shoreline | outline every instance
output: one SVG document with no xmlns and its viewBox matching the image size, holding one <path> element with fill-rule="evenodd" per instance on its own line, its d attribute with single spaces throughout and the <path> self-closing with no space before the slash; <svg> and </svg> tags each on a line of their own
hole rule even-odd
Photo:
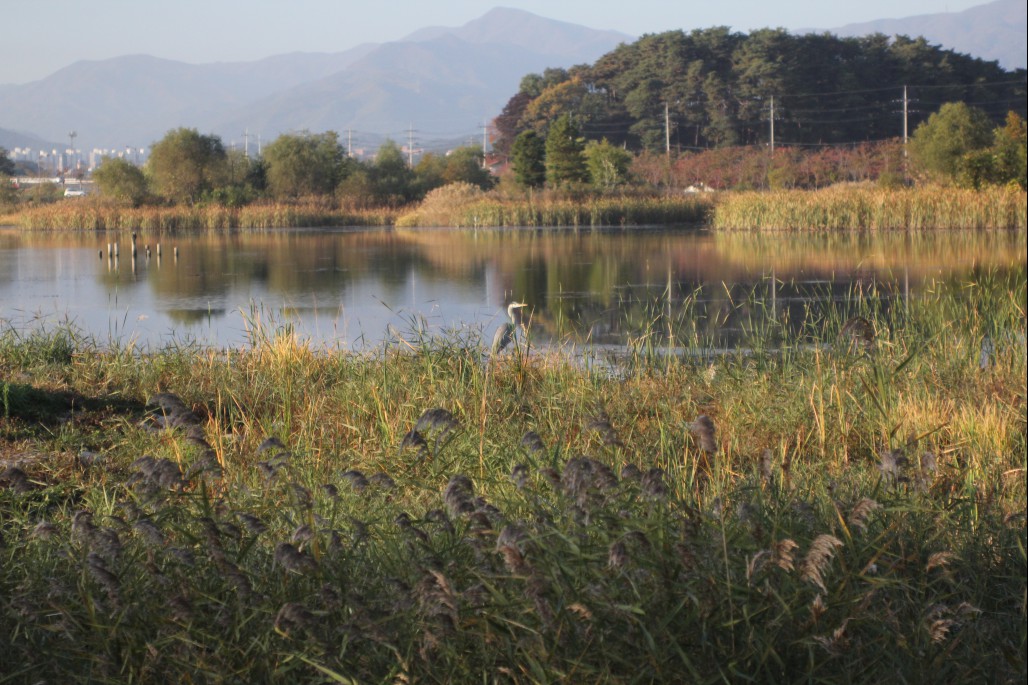
<svg viewBox="0 0 1028 685">
<path fill-rule="evenodd" d="M 457 199 L 439 206 L 426 202 L 403 209 L 371 209 L 350 211 L 305 205 L 250 205 L 238 208 L 218 206 L 124 208 L 81 200 L 32 208 L 0 216 L 0 226 L 26 230 L 257 230 L 291 228 L 347 227 L 442 228 L 593 228 L 686 226 L 721 231 L 744 230 L 797 231 L 981 229 L 1028 230 L 1028 196 L 1018 188 L 1003 187 L 980 190 L 934 187 L 893 190 L 874 188 L 833 188 L 811 191 L 736 191 L 690 196 L 662 197 L 602 197 L 574 200 L 522 198 L 506 199 L 483 195 Z"/>
</svg>

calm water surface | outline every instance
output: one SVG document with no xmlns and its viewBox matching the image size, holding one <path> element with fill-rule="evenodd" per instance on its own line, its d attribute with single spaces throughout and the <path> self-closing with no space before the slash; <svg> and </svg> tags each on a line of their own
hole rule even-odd
<svg viewBox="0 0 1028 685">
<path fill-rule="evenodd" d="M 437 230 L 319 230 L 252 233 L 139 235 L 136 259 L 132 259 L 130 233 L 44 233 L 0 232 L 0 326 L 23 330 L 69 322 L 101 343 L 111 340 L 147 347 L 194 341 L 223 348 L 251 345 L 256 337 L 290 329 L 316 345 L 361 350 L 391 339 L 390 328 L 411 341 L 428 334 L 488 341 L 505 318 L 505 305 L 514 299 L 529 303 L 534 340 L 541 344 L 573 343 L 615 346 L 643 339 L 665 339 L 669 328 L 683 338 L 711 345 L 732 345 L 743 332 L 773 321 L 797 329 L 829 311 L 856 308 L 855 300 L 872 294 L 888 306 L 901 306 L 936 284 L 968 281 L 986 272 L 1024 281 L 1026 269 L 1025 233 L 846 234 L 715 234 L 695 231 Z M 107 257 L 107 243 L 118 244 L 119 258 Z"/>
</svg>

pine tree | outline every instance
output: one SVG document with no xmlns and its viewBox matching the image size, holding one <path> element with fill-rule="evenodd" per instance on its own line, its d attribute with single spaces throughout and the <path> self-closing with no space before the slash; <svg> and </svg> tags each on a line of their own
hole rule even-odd
<svg viewBox="0 0 1028 685">
<path fill-rule="evenodd" d="M 585 144 L 578 127 L 568 114 L 563 114 L 551 126 L 545 143 L 546 161 L 546 180 L 552 186 L 557 187 L 587 182 L 589 178 L 584 151 Z"/>
<path fill-rule="evenodd" d="M 518 185 L 525 188 L 534 188 L 543 186 L 546 179 L 545 144 L 541 137 L 533 130 L 523 132 L 516 137 L 511 149 L 511 160 L 515 180 Z"/>
</svg>

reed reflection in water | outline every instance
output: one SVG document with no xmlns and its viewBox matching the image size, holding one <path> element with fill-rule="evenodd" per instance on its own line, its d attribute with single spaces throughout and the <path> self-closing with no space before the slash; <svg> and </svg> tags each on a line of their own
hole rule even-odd
<svg viewBox="0 0 1028 685">
<path fill-rule="evenodd" d="M 983 273 L 1024 282 L 1026 235 L 1014 232 L 970 232 L 839 234 L 773 234 L 651 230 L 375 230 L 297 230 L 250 233 L 138 235 L 139 255 L 131 259 L 129 233 L 0 233 L 0 317 L 7 325 L 23 327 L 69 321 L 93 337 L 150 346 L 188 340 L 225 348 L 251 344 L 250 328 L 257 319 L 267 331 L 287 327 L 317 346 L 367 350 L 392 338 L 391 329 L 410 339 L 456 331 L 487 343 L 506 318 L 505 305 L 514 300 L 527 303 L 534 345 L 574 344 L 733 347 L 751 335 L 802 331 L 828 316 L 842 316 L 869 303 L 886 308 L 907 303 L 928 287 L 965 282 Z M 119 257 L 106 256 L 107 243 L 121 246 Z"/>
</svg>

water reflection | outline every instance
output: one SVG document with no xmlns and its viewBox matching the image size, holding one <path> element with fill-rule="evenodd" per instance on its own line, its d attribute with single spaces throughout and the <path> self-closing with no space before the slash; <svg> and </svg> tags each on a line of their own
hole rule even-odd
<svg viewBox="0 0 1028 685">
<path fill-rule="evenodd" d="M 17 327 L 66 318 L 100 340 L 112 338 L 151 346 L 184 339 L 220 346 L 245 345 L 254 321 L 272 328 L 288 324 L 314 343 L 355 349 L 375 345 L 388 338 L 387 327 L 413 332 L 474 331 L 487 341 L 505 317 L 505 304 L 513 299 L 529 303 L 534 339 L 543 344 L 567 341 L 620 345 L 642 339 L 696 345 L 732 345 L 745 333 L 774 322 L 799 331 L 831 306 L 845 310 L 854 299 L 873 297 L 886 308 L 916 297 L 929 281 L 962 281 L 983 270 L 1025 280 L 1025 233 L 742 234 L 640 230 L 602 231 L 295 230 L 253 233 L 139 235 L 139 255 L 132 260 L 129 233 L 0 233 L 0 318 Z M 107 254 L 107 244 L 121 246 L 117 256 Z"/>
</svg>

